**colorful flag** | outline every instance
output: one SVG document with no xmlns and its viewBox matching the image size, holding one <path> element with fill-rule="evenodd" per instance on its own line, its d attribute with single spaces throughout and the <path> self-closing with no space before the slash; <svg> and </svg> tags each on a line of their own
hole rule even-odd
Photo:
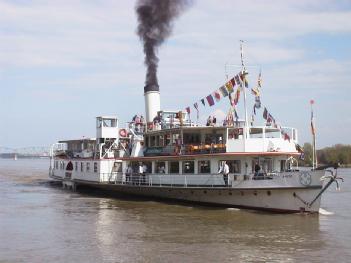
<svg viewBox="0 0 351 263">
<path fill-rule="evenodd" d="M 266 108 L 264 108 L 263 117 L 266 121 L 267 120 L 268 112 Z"/>
<path fill-rule="evenodd" d="M 235 78 L 236 85 L 237 84 L 240 86 L 242 86 L 242 82 L 240 77 L 238 76 L 240 75 L 236 75 Z"/>
<path fill-rule="evenodd" d="M 190 113 L 190 107 L 187 107 L 186 110 L 189 115 Z"/>
<path fill-rule="evenodd" d="M 194 108 L 196 109 L 197 113 L 197 121 L 199 118 L 199 114 L 198 103 L 196 103 L 198 102 L 194 103 Z"/>
<path fill-rule="evenodd" d="M 236 84 L 235 81 L 234 76 L 230 81 L 233 87 L 234 88 Z M 233 91 L 233 90 L 232 89 L 232 91 Z"/>
<path fill-rule="evenodd" d="M 262 108 L 261 107 L 261 103 L 260 98 L 261 97 L 257 96 L 255 98 L 255 107 L 258 109 Z"/>
<path fill-rule="evenodd" d="M 240 81 L 241 79 L 242 85 L 243 83 L 245 87 L 248 88 L 248 81 L 245 76 L 246 75 L 241 72 L 239 75 L 240 77 Z"/>
<path fill-rule="evenodd" d="M 260 71 L 257 83 L 259 88 L 261 88 L 262 83 L 261 72 L 262 71 Z"/>
<path fill-rule="evenodd" d="M 224 97 L 228 96 L 228 92 L 226 87 L 224 86 L 223 86 L 219 88 L 219 90 L 221 93 L 223 97 Z"/>
<path fill-rule="evenodd" d="M 284 140 L 288 140 L 290 143 L 290 136 L 286 133 L 284 133 Z"/>
<path fill-rule="evenodd" d="M 256 115 L 256 105 L 254 105 L 253 110 L 254 115 Z"/>
<path fill-rule="evenodd" d="M 204 107 L 205 105 L 205 99 L 203 99 L 205 98 L 201 99 L 201 103 L 202 103 Z"/>
<path fill-rule="evenodd" d="M 229 93 L 229 99 L 231 106 L 232 106 L 236 105 L 234 103 L 234 99 L 232 97 L 231 93 Z"/>
<path fill-rule="evenodd" d="M 214 100 L 211 94 L 206 97 L 206 98 L 209 105 L 209 106 L 213 106 L 214 104 Z"/>
<path fill-rule="evenodd" d="M 256 88 L 252 88 L 251 91 L 253 95 L 257 97 L 258 96 L 260 96 L 260 92 L 258 88 L 259 87 L 254 87 Z"/>
<path fill-rule="evenodd" d="M 236 92 L 234 100 L 234 104 L 237 105 L 240 98 L 240 88 L 239 86 Z"/>
<path fill-rule="evenodd" d="M 231 82 L 232 81 L 228 81 L 225 85 L 226 88 L 229 93 L 233 92 L 233 86 Z"/>
<path fill-rule="evenodd" d="M 214 92 L 213 95 L 218 103 L 219 100 L 220 102 L 221 96 L 218 90 Z"/>
</svg>

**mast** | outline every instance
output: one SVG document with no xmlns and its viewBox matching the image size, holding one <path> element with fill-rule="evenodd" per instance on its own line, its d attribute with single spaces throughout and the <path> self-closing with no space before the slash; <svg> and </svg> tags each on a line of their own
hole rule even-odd
<svg viewBox="0 0 351 263">
<path fill-rule="evenodd" d="M 246 91 L 245 84 L 246 70 L 244 63 L 244 54 L 243 45 L 244 41 L 242 40 L 240 40 L 240 43 L 241 59 L 242 73 L 244 77 L 243 78 L 244 82 L 243 87 L 244 96 L 244 100 L 245 118 L 245 128 L 249 127 L 248 122 L 247 110 L 246 99 Z M 245 139 L 247 136 L 247 132 L 246 130 Z"/>
</svg>

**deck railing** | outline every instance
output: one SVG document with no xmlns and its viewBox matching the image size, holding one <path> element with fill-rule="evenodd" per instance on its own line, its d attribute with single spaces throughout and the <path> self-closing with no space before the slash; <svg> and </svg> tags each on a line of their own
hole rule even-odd
<svg viewBox="0 0 351 263">
<path fill-rule="evenodd" d="M 256 175 L 253 174 L 247 175 L 229 174 L 227 178 L 226 177 L 227 182 L 222 174 L 141 174 L 135 173 L 128 175 L 120 172 L 118 173 L 112 173 L 100 174 L 100 178 L 101 182 L 105 182 L 113 184 L 126 185 L 147 186 L 170 187 L 228 187 L 230 188 L 243 181 L 252 180 L 271 180 L 280 177 L 280 173 L 271 173 Z"/>
</svg>

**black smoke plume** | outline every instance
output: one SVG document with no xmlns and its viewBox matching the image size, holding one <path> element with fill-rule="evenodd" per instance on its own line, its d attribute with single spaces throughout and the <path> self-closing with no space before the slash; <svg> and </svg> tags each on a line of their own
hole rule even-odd
<svg viewBox="0 0 351 263">
<path fill-rule="evenodd" d="M 192 0 L 138 0 L 136 6 L 136 11 L 138 18 L 138 24 L 137 33 L 143 43 L 143 47 L 145 55 L 145 64 L 147 68 L 145 84 L 145 91 L 158 91 L 159 89 L 158 85 L 157 72 L 158 63 L 157 50 L 160 45 L 169 37 L 172 31 L 173 20 L 178 16 L 191 4 Z"/>
</svg>

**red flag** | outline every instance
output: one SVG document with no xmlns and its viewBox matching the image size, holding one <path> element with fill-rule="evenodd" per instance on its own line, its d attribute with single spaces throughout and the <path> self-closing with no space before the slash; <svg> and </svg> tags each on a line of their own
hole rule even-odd
<svg viewBox="0 0 351 263">
<path fill-rule="evenodd" d="M 214 100 L 211 94 L 206 97 L 206 98 L 209 105 L 209 106 L 213 106 L 214 104 Z"/>
</svg>

